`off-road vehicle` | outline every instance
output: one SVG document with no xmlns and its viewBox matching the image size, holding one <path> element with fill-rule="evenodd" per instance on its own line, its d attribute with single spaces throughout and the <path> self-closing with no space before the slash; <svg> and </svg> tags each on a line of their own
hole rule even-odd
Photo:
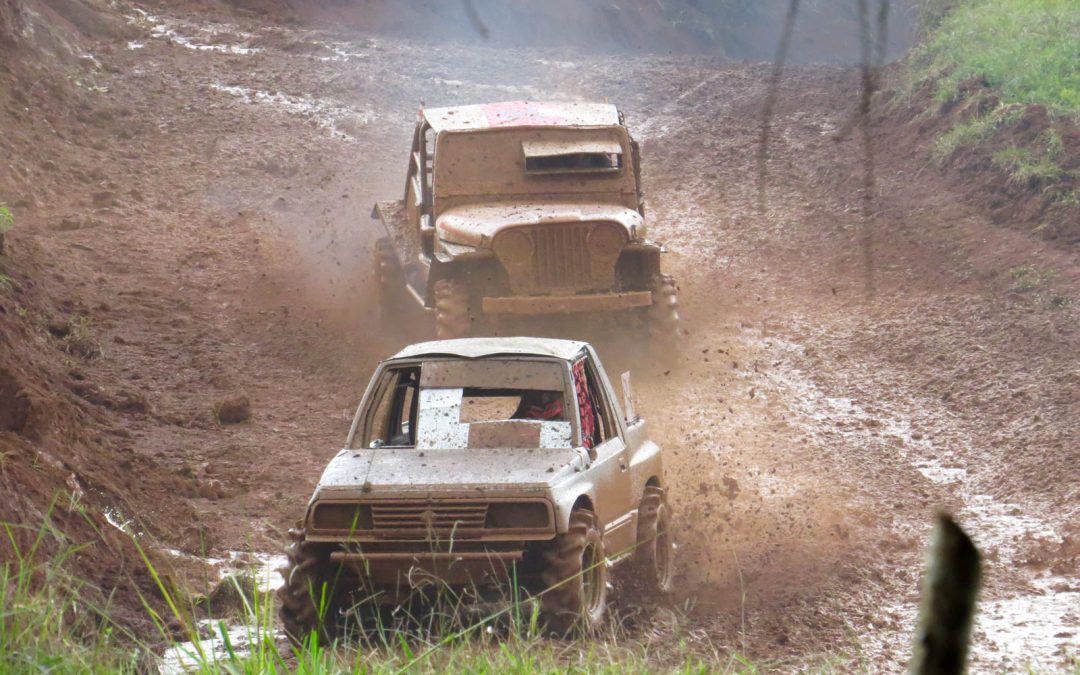
<svg viewBox="0 0 1080 675">
<path fill-rule="evenodd" d="M 596 628 L 604 616 L 610 564 L 630 561 L 635 569 L 627 580 L 663 594 L 671 588 L 673 552 L 670 511 L 666 501 L 661 448 L 648 438 L 645 422 L 633 412 L 628 375 L 622 376 L 627 405 L 620 404 L 593 348 L 582 342 L 533 338 L 470 338 L 414 344 L 378 366 L 356 413 L 344 447 L 327 466 L 308 505 L 303 521 L 291 531 L 284 585 L 279 591 L 280 614 L 287 632 L 297 642 L 315 630 L 335 635 L 351 619 L 364 628 L 381 610 L 445 589 L 487 601 L 517 597 L 535 597 L 546 625 L 554 632 Z"/>
<path fill-rule="evenodd" d="M 415 301 L 433 314 L 438 339 L 497 333 L 498 317 L 608 312 L 641 320 L 657 353 L 671 354 L 680 329 L 675 280 L 661 273 L 661 245 L 648 238 L 640 176 L 640 153 L 615 106 L 609 104 L 510 102 L 422 109 L 413 136 L 403 200 L 378 202 L 371 213 L 385 228 L 386 234 L 375 243 L 375 263 L 385 316 L 399 303 Z"/>
</svg>

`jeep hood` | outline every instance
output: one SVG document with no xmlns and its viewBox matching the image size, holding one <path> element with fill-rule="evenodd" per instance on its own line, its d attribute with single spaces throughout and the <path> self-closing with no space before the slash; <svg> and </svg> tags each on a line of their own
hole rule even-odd
<svg viewBox="0 0 1080 675">
<path fill-rule="evenodd" d="M 526 488 L 539 491 L 553 485 L 575 471 L 575 464 L 580 465 L 580 451 L 565 449 L 438 449 L 418 450 L 410 448 L 348 449 L 340 451 L 327 467 L 319 483 L 318 491 L 329 490 L 337 493 L 351 489 L 365 493 L 394 492 L 439 492 L 465 490 L 472 492 L 487 490 L 499 491 Z"/>
<path fill-rule="evenodd" d="M 638 212 L 617 204 L 545 203 L 517 204 L 495 203 L 491 204 L 475 204 L 449 209 L 441 214 L 435 224 L 439 238 L 449 243 L 489 249 L 496 234 L 507 228 L 548 223 L 565 223 L 603 221 L 617 223 L 626 229 L 629 241 L 645 237 L 643 218 Z"/>
</svg>

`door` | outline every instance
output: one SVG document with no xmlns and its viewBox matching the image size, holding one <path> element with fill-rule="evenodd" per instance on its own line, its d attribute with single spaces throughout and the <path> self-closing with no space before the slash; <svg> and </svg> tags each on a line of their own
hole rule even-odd
<svg viewBox="0 0 1080 675">
<path fill-rule="evenodd" d="M 594 508 L 604 530 L 608 557 L 617 557 L 631 548 L 636 540 L 630 503 L 631 487 L 628 450 L 621 433 L 614 407 L 597 369 L 588 354 L 574 363 L 573 370 L 578 400 L 582 441 L 594 459 L 587 473 L 594 485 Z"/>
</svg>

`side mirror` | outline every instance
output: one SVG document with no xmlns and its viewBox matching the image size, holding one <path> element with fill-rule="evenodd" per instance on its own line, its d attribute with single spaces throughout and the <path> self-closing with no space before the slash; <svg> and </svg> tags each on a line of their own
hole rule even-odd
<svg viewBox="0 0 1080 675">
<path fill-rule="evenodd" d="M 623 408 L 625 421 L 629 424 L 637 421 L 640 418 L 636 411 L 635 406 L 631 383 L 630 372 L 626 371 L 621 376 L 623 395 Z"/>
<path fill-rule="evenodd" d="M 381 439 L 376 439 L 371 441 L 369 445 L 369 449 L 378 449 L 384 446 L 386 442 Z"/>
</svg>

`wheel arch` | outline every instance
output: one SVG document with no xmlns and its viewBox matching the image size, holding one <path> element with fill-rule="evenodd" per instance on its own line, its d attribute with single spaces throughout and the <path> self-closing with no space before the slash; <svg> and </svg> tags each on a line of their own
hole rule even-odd
<svg viewBox="0 0 1080 675">
<path fill-rule="evenodd" d="M 561 533 L 566 532 L 569 525 L 570 515 L 575 509 L 583 508 L 595 514 L 595 498 L 593 493 L 591 489 L 584 491 L 579 491 L 557 496 L 555 508 L 556 532 Z"/>
</svg>

